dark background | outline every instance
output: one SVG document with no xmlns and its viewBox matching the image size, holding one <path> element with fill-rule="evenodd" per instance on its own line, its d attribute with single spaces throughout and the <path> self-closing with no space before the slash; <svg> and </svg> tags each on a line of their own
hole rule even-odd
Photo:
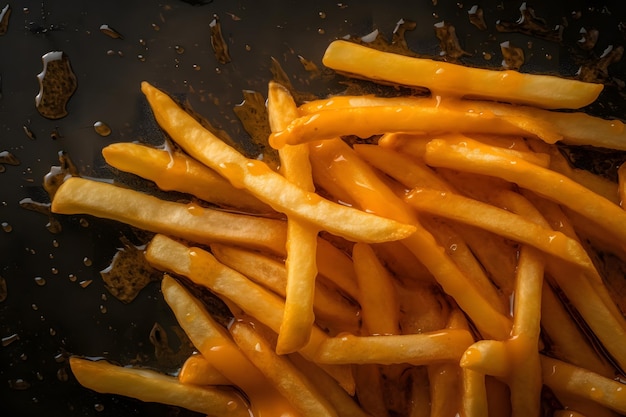
<svg viewBox="0 0 626 417">
<path fill-rule="evenodd" d="M 106 292 L 98 272 L 109 264 L 127 230 L 111 222 L 88 218 L 88 227 L 80 223 L 81 216 L 60 218 L 64 231 L 55 235 L 46 230 L 47 216 L 20 208 L 20 199 L 48 202 L 41 181 L 52 165 L 58 165 L 58 151 L 67 151 L 84 176 L 111 177 L 100 155 L 100 148 L 116 141 L 162 142 L 163 136 L 154 124 L 138 85 L 144 79 L 177 96 L 188 99 L 197 112 L 241 142 L 249 140 L 231 109 L 242 100 L 242 89 L 265 93 L 270 74 L 270 57 L 275 57 L 290 76 L 297 89 L 322 95 L 337 91 L 338 85 L 322 77 L 312 79 L 299 62 L 298 54 L 321 67 L 322 53 L 329 42 L 344 35 L 363 36 L 377 28 L 389 40 L 399 18 L 414 20 L 418 27 L 406 35 L 409 47 L 418 54 L 439 58 L 440 49 L 432 25 L 443 20 L 454 23 L 462 47 L 471 54 L 460 59 L 461 64 L 501 68 L 500 42 L 508 40 L 525 50 L 526 62 L 520 70 L 574 76 L 580 60 L 598 57 L 610 45 L 625 45 L 626 15 L 620 2 L 548 1 L 527 2 L 550 27 L 566 23 L 563 42 L 551 42 L 517 33 L 499 33 L 494 29 L 496 20 L 517 21 L 521 0 L 459 2 L 442 0 L 384 1 L 207 1 L 203 2 L 110 0 L 104 1 L 0 1 L 0 9 L 9 3 L 12 11 L 7 33 L 0 37 L 0 150 L 12 152 L 21 162 L 0 172 L 0 222 L 12 231 L 0 231 L 0 275 L 7 285 L 7 298 L 0 303 L 0 338 L 7 338 L 0 348 L 0 416 L 184 416 L 193 414 L 162 405 L 142 403 L 117 396 L 98 395 L 80 387 L 72 377 L 66 358 L 72 354 L 106 358 L 125 364 L 140 359 L 145 366 L 158 366 L 147 335 L 156 321 L 168 330 L 175 323 L 154 282 L 130 304 L 125 305 Z M 42 69 L 41 55 L 59 49 L 68 55 L 79 85 L 68 106 L 69 116 L 58 120 L 47 120 L 37 113 L 33 100 L 39 89 L 36 76 Z M 626 80 L 623 61 L 609 67 L 608 87 L 599 111 L 607 116 L 624 118 L 624 95 L 615 85 Z M 233 61 L 220 65 L 211 50 L 209 22 L 217 13 Z M 576 50 L 581 27 L 599 29 L 600 39 L 592 52 Z M 483 8 L 488 31 L 481 31 L 469 23 L 467 12 L 475 3 Z M 112 134 L 104 139 L 91 128 L 98 119 L 111 126 Z M 124 39 L 109 38 L 98 29 L 105 23 L 123 35 Z M 20 379 L 29 385 L 23 390 L 14 386 Z M 32 139 L 25 133 L 24 125 L 35 135 Z M 37 277 L 45 279 L 45 285 L 37 285 Z M 78 283 L 93 280 L 85 289 Z M 484 58 L 483 51 L 493 55 L 489 61 Z"/>
</svg>

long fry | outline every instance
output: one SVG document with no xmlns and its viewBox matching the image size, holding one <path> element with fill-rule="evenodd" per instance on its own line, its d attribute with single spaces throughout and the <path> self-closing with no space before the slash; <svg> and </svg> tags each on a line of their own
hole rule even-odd
<svg viewBox="0 0 626 417">
<path fill-rule="evenodd" d="M 459 65 L 434 60 L 410 57 L 378 50 L 347 41 L 338 40 L 331 43 L 327 48 L 323 58 L 323 63 L 333 69 L 366 78 L 410 86 L 428 87 L 434 95 L 459 96 L 464 97 L 489 99 L 527 104 L 548 108 L 578 108 L 586 106 L 595 100 L 603 89 L 602 85 L 561 78 L 552 76 L 523 74 L 514 70 L 500 71 L 463 67 Z"/>
<path fill-rule="evenodd" d="M 316 258 L 318 229 L 307 223 L 289 216 L 288 221 L 286 248 L 287 252 L 286 267 L 286 275 L 285 308 L 276 346 L 276 352 L 280 354 L 295 352 L 307 343 L 315 317 L 313 305 L 317 272 Z M 278 151 L 281 163 L 281 170 L 286 179 L 307 192 L 315 192 L 311 172 L 308 147 L 304 145 L 286 146 Z M 275 82 L 270 82 L 269 87 L 267 105 L 271 130 L 276 131 L 282 130 L 294 119 L 298 116 L 297 108 L 294 100 L 286 88 Z"/>
<path fill-rule="evenodd" d="M 67 214 L 86 214 L 118 221 L 153 232 L 162 233 L 200 243 L 227 242 L 251 247 L 268 249 L 275 253 L 283 253 L 286 231 L 286 225 L 283 221 L 230 213 L 202 207 L 193 203 L 187 204 L 165 201 L 140 192 L 106 183 L 77 177 L 73 177 L 66 180 L 57 191 L 53 199 L 51 209 L 54 213 Z"/>
<path fill-rule="evenodd" d="M 132 397 L 147 402 L 156 402 L 178 406 L 211 416 L 220 417 L 249 417 L 248 407 L 240 396 L 233 390 L 210 387 L 199 387 L 180 383 L 177 378 L 169 376 L 150 370 L 117 366 L 104 361 L 93 361 L 76 357 L 70 357 L 70 365 L 73 373 L 81 385 L 102 393 L 116 394 Z"/>
<path fill-rule="evenodd" d="M 268 204 L 278 211 L 314 224 L 321 230 L 325 230 L 349 239 L 372 243 L 376 242 L 401 239 L 413 233 L 415 228 L 328 201 L 295 185 L 279 174 L 273 171 L 261 161 L 248 159 L 215 136 L 181 108 L 167 95 L 146 82 L 142 82 L 142 89 L 152 108 L 157 121 L 172 138 L 178 144 L 192 156 L 227 178 L 237 187 L 245 188 L 262 201 Z"/>
<path fill-rule="evenodd" d="M 184 384 L 205 385 L 228 385 L 233 383 L 225 377 L 205 358 L 200 354 L 193 354 L 185 361 L 180 370 L 178 376 L 179 381 Z"/>
</svg>

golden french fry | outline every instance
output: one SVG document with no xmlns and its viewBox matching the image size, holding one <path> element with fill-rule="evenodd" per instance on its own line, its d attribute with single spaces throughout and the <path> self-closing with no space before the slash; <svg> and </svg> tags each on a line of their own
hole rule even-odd
<svg viewBox="0 0 626 417">
<path fill-rule="evenodd" d="M 318 182 L 320 178 L 315 175 L 322 169 L 326 170 L 328 176 L 321 179 L 330 179 L 340 186 L 341 190 L 360 205 L 363 209 L 415 225 L 416 233 L 401 241 L 422 263 L 442 286 L 445 292 L 452 296 L 461 307 L 472 319 L 481 332 L 499 339 L 505 339 L 510 331 L 510 320 L 485 301 L 483 296 L 439 246 L 431 234 L 419 224 L 415 215 L 403 201 L 382 181 L 373 168 L 362 161 L 349 146 L 339 139 L 317 142 L 311 149 L 314 178 Z"/>
<path fill-rule="evenodd" d="M 588 83 L 554 76 L 525 74 L 512 70 L 500 71 L 466 67 L 450 63 L 420 58 L 410 57 L 378 50 L 347 41 L 339 40 L 329 43 L 323 58 L 323 64 L 338 71 L 374 80 L 409 86 L 427 87 L 434 95 L 455 96 L 486 99 L 526 104 L 547 108 L 578 108 L 586 106 L 595 100 L 603 89 L 601 84 Z"/>
<path fill-rule="evenodd" d="M 180 369 L 178 376 L 179 381 L 184 384 L 203 385 L 229 385 L 233 383 L 225 377 L 205 358 L 200 354 L 194 354 L 189 356 Z"/>
<path fill-rule="evenodd" d="M 230 331 L 235 341 L 242 351 L 248 358 L 265 376 L 275 388 L 279 392 L 304 416 L 336 417 L 337 414 L 330 402 L 320 394 L 307 378 L 285 357 L 277 355 L 274 348 L 260 335 L 253 329 L 252 325 L 241 322 L 236 322 L 230 327 Z"/>
<path fill-rule="evenodd" d="M 428 365 L 429 394 L 432 412 L 432 416 L 449 417 L 455 417 L 459 409 L 459 402 L 457 398 L 461 389 L 461 370 L 458 364 L 454 363 L 444 363 L 440 364 Z"/>
<path fill-rule="evenodd" d="M 553 390 L 557 392 L 566 392 L 592 401 L 611 409 L 621 413 L 626 413 L 626 391 L 623 383 L 602 376 L 585 369 L 580 368 L 552 358 L 541 355 L 542 374 L 544 383 Z"/>
<path fill-rule="evenodd" d="M 318 229 L 307 223 L 289 216 L 288 220 L 287 235 L 286 283 L 284 316 L 280 329 L 276 346 L 276 352 L 282 354 L 295 352 L 307 343 L 315 317 L 313 305 L 317 272 L 316 259 Z M 311 172 L 308 147 L 304 145 L 287 146 L 279 150 L 282 173 L 286 179 L 307 192 L 315 192 Z M 295 102 L 287 89 L 275 82 L 270 82 L 269 87 L 267 105 L 271 129 L 273 131 L 281 130 L 299 115 Z"/>
<path fill-rule="evenodd" d="M 282 262 L 272 259 L 260 253 L 246 250 L 240 248 L 217 244 L 211 246 L 212 253 L 220 262 L 284 297 L 287 278 L 285 266 Z M 315 290 L 314 308 L 316 316 L 322 319 L 327 325 L 331 325 L 341 331 L 357 331 L 359 327 L 359 310 L 357 306 L 351 303 L 336 291 L 328 287 L 318 280 Z"/>
<path fill-rule="evenodd" d="M 462 380 L 463 390 L 461 396 L 461 401 L 462 415 L 468 417 L 479 417 L 489 415 L 487 392 L 485 381 L 485 375 L 471 369 L 464 368 L 462 371 Z"/>
<path fill-rule="evenodd" d="M 624 208 L 626 204 L 626 163 L 622 163 L 618 169 L 618 192 L 619 200 L 618 202 L 621 207 Z"/>
<path fill-rule="evenodd" d="M 316 225 L 321 230 L 325 230 L 350 240 L 364 241 L 369 243 L 401 239 L 413 233 L 415 227 L 386 219 L 329 201 L 312 192 L 308 192 L 295 185 L 260 161 L 247 158 L 215 136 L 181 108 L 167 95 L 144 81 L 141 88 L 152 108 L 157 121 L 176 143 L 192 156 L 228 179 L 234 186 L 244 188 L 277 211 Z"/>
<path fill-rule="evenodd" d="M 408 363 L 414 365 L 424 365 L 434 362 L 459 361 L 463 353 L 473 342 L 473 338 L 469 331 L 451 329 L 417 334 L 411 334 L 375 336 L 361 336 L 347 335 L 328 338 L 321 343 L 314 359 L 320 363 L 335 364 L 344 364 L 348 363 L 359 364 L 373 363 L 386 365 L 398 363 Z"/>
<path fill-rule="evenodd" d="M 286 399 L 270 386 L 266 378 L 247 358 L 237 347 L 225 330 L 217 324 L 198 299 L 194 297 L 183 287 L 172 278 L 166 275 L 162 281 L 162 292 L 166 301 L 172 310 L 179 323 L 194 345 L 213 366 L 227 378 L 244 391 L 250 400 L 253 413 L 268 417 L 283 414 L 296 417 L 297 413 Z"/>
<path fill-rule="evenodd" d="M 236 188 L 225 179 L 214 171 L 179 151 L 154 148 L 146 145 L 124 142 L 109 145 L 102 149 L 102 154 L 108 164 L 123 171 L 132 173 L 152 181 L 162 190 L 188 193 L 208 202 L 223 206 L 235 208 L 254 213 L 273 213 L 271 208 L 243 190 Z"/>
<path fill-rule="evenodd" d="M 122 395 L 138 399 L 147 402 L 157 402 L 181 407 L 211 416 L 220 417 L 230 416 L 235 417 L 249 417 L 249 410 L 243 399 L 235 390 L 215 387 L 201 387 L 179 383 L 177 378 L 146 369 L 123 367 L 111 364 L 103 360 L 93 361 L 76 357 L 70 357 L 70 365 L 72 372 L 80 384 L 95 391 L 102 393 Z"/>
<path fill-rule="evenodd" d="M 372 248 L 368 244 L 358 243 L 354 245 L 352 255 L 360 291 L 359 299 L 361 307 L 361 314 L 364 328 L 368 334 L 377 335 L 399 334 L 400 310 L 397 294 L 392 277 L 380 262 Z"/>
<path fill-rule="evenodd" d="M 146 249 L 146 260 L 158 269 L 172 272 L 188 278 L 197 284 L 208 288 L 218 295 L 227 299 L 239 307 L 247 314 L 254 317 L 277 333 L 282 321 L 284 306 L 282 299 L 235 271 L 218 262 L 210 253 L 198 248 L 190 248 L 163 235 L 156 235 Z M 315 324 L 311 329 L 311 336 L 309 342 L 299 351 L 306 357 L 310 359 L 314 358 L 318 346 L 328 337 Z M 354 391 L 354 383 L 351 374 L 343 367 L 324 367 L 349 393 Z"/>
<path fill-rule="evenodd" d="M 470 199 L 454 193 L 416 188 L 407 196 L 406 201 L 418 210 L 423 211 L 484 229 L 519 242 L 525 243 L 554 256 L 589 270 L 594 268 L 592 263 L 585 251 L 579 243 L 561 233 L 540 226 L 521 216 L 476 200 Z"/>
<path fill-rule="evenodd" d="M 389 416 L 384 399 L 384 394 L 382 378 L 379 365 L 373 364 L 354 365 L 354 370 L 356 385 L 356 395 L 359 402 L 362 406 L 364 410 L 373 416 Z"/>
<path fill-rule="evenodd" d="M 431 401 L 428 376 L 424 368 L 420 367 L 411 368 L 410 401 L 409 417 L 427 417 L 436 415 L 430 404 Z"/>
<path fill-rule="evenodd" d="M 51 209 L 54 213 L 65 214 L 86 214 L 118 221 L 149 231 L 167 234 L 200 243 L 226 242 L 270 250 L 276 253 L 284 252 L 286 225 L 283 221 L 239 214 L 230 213 L 203 207 L 192 203 L 188 204 L 165 201 L 149 195 L 129 189 L 98 181 L 73 177 L 66 179 L 54 196 Z"/>
<path fill-rule="evenodd" d="M 449 142 L 441 140 L 434 140 L 429 143 L 425 157 L 426 163 L 432 166 L 443 167 L 498 177 L 517 184 L 549 199 L 563 205 L 584 216 L 601 228 L 607 233 L 621 240 L 626 247 L 626 230 L 623 226 L 626 222 L 626 214 L 620 207 L 564 176 L 555 172 L 535 166 L 517 158 L 503 155 L 493 148 L 482 145 L 475 141 L 465 140 L 461 142 Z"/>
</svg>

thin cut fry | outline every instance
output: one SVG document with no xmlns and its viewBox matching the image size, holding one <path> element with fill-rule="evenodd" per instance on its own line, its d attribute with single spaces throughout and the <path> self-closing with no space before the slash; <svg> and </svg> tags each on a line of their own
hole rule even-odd
<svg viewBox="0 0 626 417">
<path fill-rule="evenodd" d="M 362 77 L 409 86 L 425 87 L 431 90 L 433 95 L 456 96 L 487 99 L 532 105 L 547 108 L 581 108 L 593 102 L 604 88 L 601 84 L 588 83 L 575 80 L 552 76 L 524 74 L 514 70 L 500 71 L 464 67 L 460 65 L 420 58 L 410 57 L 378 50 L 347 41 L 338 40 L 331 43 L 327 48 L 323 58 L 324 65 L 339 71 Z"/>
<path fill-rule="evenodd" d="M 425 157 L 426 162 L 431 166 L 446 167 L 481 174 L 495 176 L 517 184 L 521 187 L 528 189 L 551 200 L 568 207 L 572 210 L 586 217 L 609 234 L 618 237 L 626 247 L 626 230 L 623 226 L 626 222 L 626 214 L 620 207 L 588 190 L 579 184 L 560 174 L 536 166 L 532 166 L 525 161 L 498 153 L 495 149 L 482 145 L 477 142 L 468 140 L 461 142 L 449 142 L 441 140 L 434 140 L 429 143 Z"/>
<path fill-rule="evenodd" d="M 334 203 L 324 199 L 295 185 L 279 174 L 273 171 L 262 161 L 248 159 L 216 137 L 175 103 L 169 96 L 144 81 L 141 87 L 152 108 L 157 121 L 172 138 L 178 144 L 193 157 L 216 171 L 228 179 L 234 186 L 245 188 L 262 201 L 268 204 L 278 211 L 310 223 L 316 224 L 320 230 L 325 230 L 350 240 L 364 241 L 370 243 L 401 239 L 413 233 L 413 227 Z"/>
<path fill-rule="evenodd" d="M 236 188 L 220 175 L 181 152 L 154 148 L 149 146 L 124 142 L 109 145 L 102 149 L 102 154 L 108 164 L 123 171 L 132 173 L 155 182 L 160 189 L 167 191 L 171 190 L 191 194 L 207 202 L 257 213 L 271 213 L 272 209 L 245 191 Z"/>
<path fill-rule="evenodd" d="M 184 384 L 205 385 L 229 385 L 233 383 L 225 377 L 205 358 L 200 354 L 193 354 L 185 361 L 179 372 L 178 377 L 179 381 Z"/>
<path fill-rule="evenodd" d="M 248 324 L 237 322 L 230 326 L 230 331 L 235 341 L 242 351 L 266 377 L 279 392 L 304 416 L 337 417 L 337 413 L 325 397 L 321 395 L 311 383 L 287 358 L 277 355 L 271 345 Z"/>
<path fill-rule="evenodd" d="M 163 279 L 161 285 L 164 298 L 172 310 L 177 320 L 194 345 L 203 355 L 215 367 L 226 377 L 245 392 L 250 399 L 253 413 L 268 417 L 284 414 L 288 416 L 297 417 L 298 413 L 293 408 L 288 401 L 271 386 L 263 375 L 243 354 L 229 337 L 226 331 L 217 324 L 198 299 L 194 297 L 183 287 L 172 278 L 166 275 Z"/>
<path fill-rule="evenodd" d="M 288 220 L 286 248 L 287 252 L 286 264 L 286 275 L 285 308 L 276 346 L 276 352 L 282 354 L 295 352 L 307 343 L 315 317 L 313 305 L 317 272 L 316 259 L 318 230 L 310 224 L 289 216 Z M 307 192 L 315 192 L 311 172 L 308 147 L 304 145 L 282 147 L 279 151 L 282 174 L 291 182 Z M 272 131 L 283 130 L 298 114 L 296 104 L 287 89 L 275 82 L 270 82 L 269 86 L 267 106 Z"/>
<path fill-rule="evenodd" d="M 485 375 L 471 369 L 464 368 L 462 371 L 462 382 L 463 386 L 462 397 L 462 415 L 465 417 L 480 417 L 489 415 L 487 393 L 485 382 Z"/>
<path fill-rule="evenodd" d="M 473 339 L 469 331 L 449 329 L 418 334 L 374 336 L 359 336 L 347 335 L 328 338 L 322 342 L 316 355 L 316 362 L 332 364 L 344 364 L 348 363 L 359 364 L 374 363 L 386 365 L 398 363 L 408 363 L 414 365 L 423 365 L 435 362 L 458 361 L 465 350 L 473 343 Z"/>
<path fill-rule="evenodd" d="M 546 356 L 541 356 L 541 361 L 543 372 L 543 380 L 546 385 L 555 391 L 566 392 L 582 397 L 600 404 L 611 409 L 622 413 L 626 413 L 626 391 L 624 384 L 608 378 L 603 377 L 590 371 L 586 370 Z"/>
<path fill-rule="evenodd" d="M 209 387 L 201 387 L 179 383 L 177 378 L 169 376 L 150 370 L 117 366 L 104 361 L 93 361 L 71 356 L 70 361 L 72 372 L 81 385 L 98 392 L 128 396 L 147 402 L 156 402 L 178 406 L 194 411 L 216 417 L 249 417 L 248 407 L 240 396 L 233 390 Z"/>
<path fill-rule="evenodd" d="M 283 253 L 287 225 L 282 221 L 225 212 L 203 207 L 193 203 L 187 204 L 165 201 L 140 192 L 106 183 L 75 177 L 66 179 L 56 192 L 52 202 L 51 210 L 55 213 L 66 214 L 86 214 L 118 221 L 149 231 L 166 234 L 205 244 L 216 242 L 232 243 L 251 247 L 268 249 L 275 253 Z"/>
</svg>

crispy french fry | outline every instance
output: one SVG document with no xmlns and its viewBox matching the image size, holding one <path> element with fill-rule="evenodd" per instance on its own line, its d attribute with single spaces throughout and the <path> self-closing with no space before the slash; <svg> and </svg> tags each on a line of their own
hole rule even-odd
<svg viewBox="0 0 626 417">
<path fill-rule="evenodd" d="M 361 306 L 361 313 L 364 327 L 368 334 L 386 335 L 399 333 L 400 309 L 396 291 L 392 277 L 380 262 L 373 250 L 369 245 L 362 243 L 356 243 L 353 249 L 353 258 L 360 291 L 359 299 Z"/>
<path fill-rule="evenodd" d="M 181 152 L 155 148 L 142 144 L 124 142 L 111 144 L 102 149 L 102 154 L 108 164 L 123 171 L 132 173 L 152 181 L 162 190 L 188 193 L 208 202 L 223 206 L 235 208 L 254 213 L 273 213 L 271 208 L 243 190 L 236 188 L 220 175 Z"/>
<path fill-rule="evenodd" d="M 337 414 L 330 402 L 322 395 L 318 391 L 304 375 L 285 357 L 277 355 L 274 348 L 259 334 L 253 329 L 252 325 L 241 322 L 236 322 L 230 327 L 230 331 L 235 341 L 243 353 L 247 356 L 281 394 L 290 401 L 293 406 L 304 416 L 336 417 Z"/>
<path fill-rule="evenodd" d="M 141 88 L 152 108 L 156 120 L 171 137 L 190 155 L 227 178 L 234 186 L 245 188 L 262 201 L 272 206 L 275 210 L 316 225 L 321 230 L 325 230 L 351 240 L 363 241 L 369 243 L 401 239 L 413 233 L 415 227 L 403 224 L 331 202 L 315 194 L 298 187 L 279 174 L 273 171 L 261 161 L 248 159 L 215 136 L 181 108 L 167 95 L 144 81 Z"/>
<path fill-rule="evenodd" d="M 235 271 L 218 262 L 211 254 L 199 248 L 190 248 L 163 235 L 156 235 L 149 244 L 146 251 L 146 260 L 157 268 L 184 276 L 196 283 L 210 289 L 215 293 L 229 300 L 240 308 L 247 314 L 258 319 L 262 323 L 278 333 L 282 320 L 284 305 L 282 299 Z M 315 324 L 311 329 L 311 336 L 309 342 L 299 351 L 310 360 L 314 357 L 318 347 L 327 337 Z M 354 383 L 351 373 L 343 367 L 325 367 L 324 369 L 336 379 L 347 392 L 354 392 Z"/>
<path fill-rule="evenodd" d="M 67 179 L 55 194 L 51 208 L 54 213 L 67 214 L 86 214 L 118 221 L 153 232 L 167 234 L 200 243 L 226 242 L 270 250 L 276 253 L 284 252 L 286 225 L 283 221 L 230 213 L 203 207 L 193 203 L 187 204 L 165 201 L 149 195 L 129 189 L 98 181 L 73 177 Z"/>
<path fill-rule="evenodd" d="M 462 409 L 462 415 L 466 417 L 473 417 L 488 416 L 488 401 L 485 380 L 485 375 L 471 369 L 464 368 L 462 371 L 462 380 L 463 390 L 461 395 Z"/>
<path fill-rule="evenodd" d="M 603 85 L 551 76 L 524 74 L 513 70 L 499 71 L 465 67 L 450 63 L 406 56 L 378 50 L 347 41 L 338 40 L 329 44 L 323 58 L 323 64 L 335 70 L 370 79 L 395 83 L 403 85 L 425 87 L 431 90 L 433 95 L 459 96 L 463 97 L 488 99 L 533 105 L 538 107 L 553 108 L 578 108 L 586 106 L 595 100 L 603 89 Z"/>
<path fill-rule="evenodd" d="M 585 251 L 579 243 L 561 233 L 544 228 L 528 220 L 521 216 L 487 204 L 452 193 L 416 188 L 407 197 L 406 201 L 418 210 L 426 212 L 482 228 L 505 237 L 530 245 L 549 254 L 589 270 L 594 268 L 592 263 Z"/>
<path fill-rule="evenodd" d="M 287 279 L 287 275 L 284 264 L 257 252 L 248 251 L 240 248 L 217 244 L 213 244 L 210 251 L 220 262 L 284 297 Z M 344 331 L 357 331 L 359 327 L 359 310 L 357 306 L 351 303 L 337 292 L 326 286 L 318 281 L 315 290 L 314 308 L 316 316 Z"/>
<path fill-rule="evenodd" d="M 626 391 L 623 384 L 612 379 L 606 378 L 592 372 L 546 356 L 541 356 L 541 363 L 543 371 L 543 380 L 546 385 L 555 391 L 569 393 L 592 401 L 621 413 L 626 413 Z"/>
<path fill-rule="evenodd" d="M 172 278 L 166 275 L 162 281 L 162 292 L 166 301 L 172 310 L 177 320 L 194 345 L 213 366 L 228 379 L 243 390 L 250 399 L 253 413 L 268 417 L 278 415 L 298 416 L 298 414 L 287 400 L 272 387 L 263 375 L 243 354 L 229 337 L 227 332 L 217 324 L 198 299 L 194 297 L 183 287 Z"/>
<path fill-rule="evenodd" d="M 276 352 L 280 354 L 291 353 L 301 348 L 307 343 L 315 317 L 313 305 L 317 272 L 316 260 L 318 230 L 312 225 L 289 216 L 288 221 L 286 249 L 287 248 L 285 306 L 283 320 L 279 330 Z M 286 179 L 307 192 L 315 192 L 311 172 L 308 147 L 304 145 L 282 147 L 279 151 L 282 172 Z M 299 115 L 294 100 L 286 88 L 275 82 L 270 82 L 267 105 L 271 130 L 276 131 L 281 130 Z"/>
<path fill-rule="evenodd" d="M 486 147 L 474 141 L 465 140 L 461 143 L 434 140 L 429 143 L 425 157 L 427 164 L 434 166 L 451 168 L 481 174 L 495 176 L 517 184 L 549 199 L 563 205 L 584 216 L 608 233 L 626 243 L 626 230 L 623 226 L 626 222 L 626 213 L 618 206 L 562 175 L 539 167 L 533 166 L 522 160 L 508 156 L 503 155 L 491 147 Z"/>
<path fill-rule="evenodd" d="M 473 343 L 473 338 L 467 330 L 441 330 L 419 334 L 374 336 L 358 336 L 348 335 L 328 338 L 321 343 L 316 354 L 316 361 L 329 364 L 343 364 L 350 363 L 359 364 L 374 363 L 386 365 L 398 363 L 408 363 L 414 365 L 423 365 L 435 362 L 458 361 L 467 347 Z"/>
<path fill-rule="evenodd" d="M 193 354 L 185 361 L 179 372 L 178 377 L 179 381 L 184 384 L 203 385 L 229 385 L 233 383 L 225 377 L 205 358 L 200 354 Z"/>
<path fill-rule="evenodd" d="M 147 402 L 157 402 L 181 407 L 211 416 L 220 417 L 230 416 L 237 417 L 249 417 L 249 410 L 242 398 L 235 390 L 211 387 L 201 387 L 179 383 L 177 378 L 159 373 L 155 371 L 145 369 L 116 366 L 105 361 L 93 361 L 76 357 L 70 357 L 70 364 L 72 372 L 81 385 L 101 393 L 122 395 L 138 399 Z"/>
</svg>

